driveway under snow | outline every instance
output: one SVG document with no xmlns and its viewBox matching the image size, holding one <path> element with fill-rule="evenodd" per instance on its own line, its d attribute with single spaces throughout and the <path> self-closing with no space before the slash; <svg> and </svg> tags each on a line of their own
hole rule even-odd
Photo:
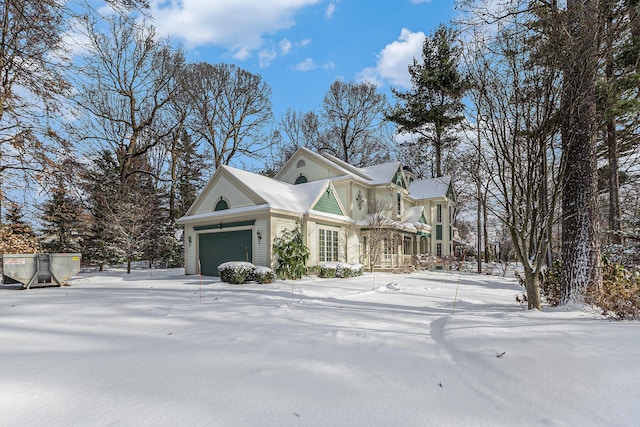
<svg viewBox="0 0 640 427">
<path fill-rule="evenodd" d="M 378 273 L 352 279 L 316 279 L 268 284 L 228 285 L 213 279 L 182 275 L 182 270 L 145 270 L 128 275 L 118 271 L 77 275 L 69 287 L 0 291 L 0 425 L 5 426 L 499 426 L 555 425 L 572 426 L 631 426 L 640 424 L 640 326 L 639 322 L 612 322 L 579 310 L 524 311 L 514 299 L 522 290 L 513 279 L 443 272 L 397 275 Z"/>
</svg>

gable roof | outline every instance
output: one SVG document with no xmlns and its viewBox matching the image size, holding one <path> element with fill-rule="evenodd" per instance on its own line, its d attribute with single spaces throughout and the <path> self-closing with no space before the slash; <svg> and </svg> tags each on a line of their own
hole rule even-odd
<svg viewBox="0 0 640 427">
<path fill-rule="evenodd" d="M 449 193 L 451 182 L 451 176 L 444 176 L 436 178 L 425 179 L 412 182 L 409 189 L 409 194 L 416 199 L 425 199 L 444 198 L 449 197 Z"/>
<path fill-rule="evenodd" d="M 272 208 L 296 212 L 306 212 L 314 201 L 321 196 L 321 194 L 329 184 L 329 180 L 321 180 L 295 185 L 284 182 L 268 177 L 228 166 L 221 166 L 226 172 L 235 177 Z"/>
</svg>

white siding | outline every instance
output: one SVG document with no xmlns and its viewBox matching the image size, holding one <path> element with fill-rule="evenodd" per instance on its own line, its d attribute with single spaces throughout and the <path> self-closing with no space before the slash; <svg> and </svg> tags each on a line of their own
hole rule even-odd
<svg viewBox="0 0 640 427">
<path fill-rule="evenodd" d="M 357 221 L 362 219 L 366 216 L 368 208 L 368 191 L 365 187 L 357 185 L 353 185 L 351 189 L 352 193 L 351 200 L 351 217 Z M 358 204 L 357 198 L 360 191 L 362 201 L 361 208 Z"/>
<path fill-rule="evenodd" d="M 332 178 L 339 176 L 328 169 L 326 165 L 321 165 L 314 160 L 303 155 L 302 155 L 289 165 L 289 168 L 283 172 L 278 178 L 280 180 L 287 183 L 294 184 L 296 180 L 301 174 L 307 177 L 309 182 Z M 297 165 L 300 160 L 304 160 L 305 166 L 297 167 Z"/>
<path fill-rule="evenodd" d="M 361 263 L 360 248 L 360 236 L 358 232 L 354 229 L 348 230 L 347 243 L 347 256 L 346 262 L 352 264 Z"/>
<path fill-rule="evenodd" d="M 260 220 L 255 222 L 254 236 L 253 243 L 254 241 L 253 256 L 255 265 L 268 266 L 269 249 L 270 245 L 269 241 L 268 224 L 267 220 Z M 260 239 L 257 238 L 257 233 L 259 232 L 262 238 Z"/>
<path fill-rule="evenodd" d="M 198 274 L 196 253 L 197 237 L 192 227 L 185 224 L 185 274 Z M 191 237 L 191 242 L 189 242 L 189 237 Z"/>
<path fill-rule="evenodd" d="M 228 203 L 230 208 L 234 208 L 253 205 L 256 204 L 227 179 L 220 175 L 214 184 L 203 199 L 199 203 L 194 214 L 210 212 L 214 210 L 216 204 L 221 196 Z"/>
</svg>

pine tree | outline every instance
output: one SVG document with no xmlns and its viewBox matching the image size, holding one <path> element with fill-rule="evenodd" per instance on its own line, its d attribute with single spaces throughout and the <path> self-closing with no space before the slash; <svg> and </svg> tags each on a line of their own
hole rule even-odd
<svg viewBox="0 0 640 427">
<path fill-rule="evenodd" d="M 456 33 L 451 29 L 441 24 L 431 36 L 425 39 L 422 52 L 423 62 L 419 62 L 415 59 L 409 67 L 413 89 L 404 93 L 393 88 L 393 92 L 399 102 L 386 117 L 398 126 L 398 133 L 418 135 L 417 141 L 404 143 L 402 149 L 411 153 L 407 156 L 416 160 L 410 165 L 418 175 L 426 175 L 421 166 L 427 163 L 426 154 L 430 145 L 434 148 L 435 170 L 430 174 L 438 177 L 443 175 L 443 150 L 453 145 L 456 140 L 453 132 L 463 119 L 463 106 L 461 99 L 465 92 L 465 84 L 458 70 L 459 49 L 455 43 Z"/>
<path fill-rule="evenodd" d="M 64 183 L 60 183 L 57 187 L 53 189 L 50 199 L 45 201 L 42 210 L 41 219 L 43 223 L 43 241 L 42 246 L 45 251 L 53 253 L 73 253 L 82 251 L 82 239 L 85 234 L 85 219 L 80 202 L 72 197 L 68 192 Z"/>
</svg>

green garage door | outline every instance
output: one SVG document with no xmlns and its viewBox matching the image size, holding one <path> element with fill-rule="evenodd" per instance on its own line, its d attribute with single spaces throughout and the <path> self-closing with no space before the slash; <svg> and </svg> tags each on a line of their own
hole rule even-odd
<svg viewBox="0 0 640 427">
<path fill-rule="evenodd" d="M 215 233 L 199 234 L 199 259 L 201 267 L 201 274 L 208 276 L 219 276 L 217 268 L 220 264 L 230 261 L 245 261 L 252 262 L 252 235 L 251 230 L 243 230 L 239 231 L 234 231 Z"/>
</svg>

